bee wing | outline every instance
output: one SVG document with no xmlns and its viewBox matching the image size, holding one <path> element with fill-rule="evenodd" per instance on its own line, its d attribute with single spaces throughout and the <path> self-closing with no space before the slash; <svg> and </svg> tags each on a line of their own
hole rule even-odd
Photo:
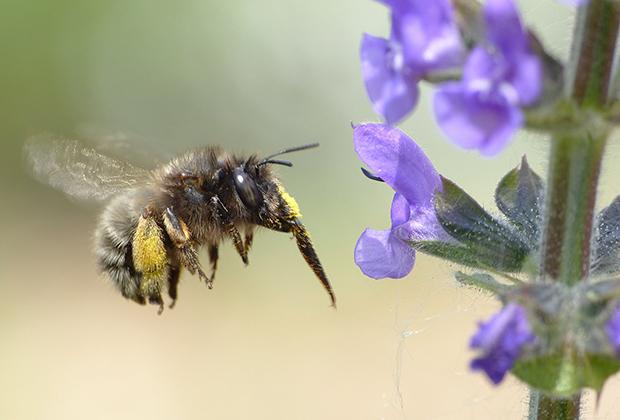
<svg viewBox="0 0 620 420">
<path fill-rule="evenodd" d="M 102 201 L 123 190 L 131 188 L 148 180 L 149 171 L 99 153 L 94 149 L 88 147 L 76 140 L 58 139 L 48 135 L 32 137 L 25 144 L 24 153 L 32 174 L 38 180 L 64 192 L 70 196 L 82 200 Z"/>
<path fill-rule="evenodd" d="M 131 161 L 135 165 L 151 168 L 155 165 L 159 165 L 171 160 L 172 155 L 164 152 L 160 147 L 154 147 L 154 139 L 150 138 L 146 138 L 137 133 L 124 131 L 111 131 L 91 123 L 89 124 L 81 124 L 76 129 L 79 138 L 88 139 L 88 143 L 95 151 L 111 158 Z"/>
</svg>

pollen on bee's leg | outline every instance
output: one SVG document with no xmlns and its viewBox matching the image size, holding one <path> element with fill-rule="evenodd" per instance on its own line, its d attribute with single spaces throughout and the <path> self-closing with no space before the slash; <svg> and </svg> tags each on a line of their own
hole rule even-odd
<svg viewBox="0 0 620 420">
<path fill-rule="evenodd" d="M 154 219 L 141 216 L 133 238 L 132 247 L 132 253 L 135 270 L 141 274 L 140 287 L 140 294 L 148 299 L 149 303 L 160 305 L 160 311 L 163 310 L 163 301 L 161 297 L 161 292 L 169 276 L 170 271 L 168 257 L 163 240 L 163 232 Z"/>
<path fill-rule="evenodd" d="M 301 218 L 302 216 L 299 205 L 298 204 L 294 197 L 293 197 L 280 185 L 278 185 L 278 190 L 282 198 L 288 207 L 289 211 L 287 218 L 291 220 L 296 220 Z"/>
<path fill-rule="evenodd" d="M 143 277 L 143 281 L 141 285 L 141 293 L 146 296 L 149 304 L 155 305 L 159 305 L 158 312 L 159 316 L 163 312 L 164 306 L 163 299 L 161 295 L 161 288 L 159 282 L 152 279 L 147 279 L 145 282 Z"/>
</svg>

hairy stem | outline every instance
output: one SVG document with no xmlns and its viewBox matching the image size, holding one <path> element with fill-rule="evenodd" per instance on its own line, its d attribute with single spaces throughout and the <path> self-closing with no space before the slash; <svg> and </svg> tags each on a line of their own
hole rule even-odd
<svg viewBox="0 0 620 420">
<path fill-rule="evenodd" d="M 564 135 L 556 137 L 552 143 L 548 181 L 548 191 L 546 209 L 546 228 L 543 246 L 542 265 L 542 273 L 544 278 L 565 283 L 571 285 L 587 277 L 590 264 L 590 251 L 593 215 L 601 163 L 606 137 L 602 136 L 594 138 L 588 133 L 577 132 L 574 136 Z"/>
<path fill-rule="evenodd" d="M 620 6 L 616 0 L 591 0 L 586 8 L 580 9 L 573 46 L 573 76 L 572 91 L 567 92 L 579 105 L 599 108 L 607 104 L 614 58 L 614 51 L 618 33 L 620 18 Z"/>
<path fill-rule="evenodd" d="M 541 278 L 548 281 L 556 281 L 572 285 L 586 278 L 589 274 L 592 230 L 597 189 L 603 153 L 609 131 L 596 122 L 596 118 L 586 118 L 582 127 L 555 135 L 552 142 L 547 180 L 547 193 L 543 242 L 541 248 Z M 573 41 L 572 56 L 566 70 L 568 75 L 566 95 L 583 112 L 603 109 L 608 102 L 615 48 L 620 20 L 620 7 L 615 0 L 590 0 L 587 6 L 579 8 Z M 529 420 L 565 419 L 570 420 L 580 419 L 580 394 L 570 398 L 558 399 L 547 396 L 531 389 Z"/>
<path fill-rule="evenodd" d="M 580 399 L 580 395 L 577 395 L 570 399 L 555 399 L 533 390 L 530 397 L 530 410 L 529 419 L 542 420 L 571 420 L 579 418 Z"/>
</svg>

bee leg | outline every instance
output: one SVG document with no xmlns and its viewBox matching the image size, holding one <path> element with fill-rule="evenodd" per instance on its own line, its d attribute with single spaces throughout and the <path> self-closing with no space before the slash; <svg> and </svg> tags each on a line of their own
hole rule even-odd
<svg viewBox="0 0 620 420">
<path fill-rule="evenodd" d="M 212 269 L 211 276 L 211 281 L 214 281 L 219 255 L 218 245 L 210 245 L 208 251 Z"/>
<path fill-rule="evenodd" d="M 159 313 L 163 312 L 163 301 L 161 295 L 161 291 L 164 283 L 168 277 L 169 273 L 168 254 L 164 244 L 163 236 L 164 232 L 153 217 L 151 211 L 147 208 L 140 217 L 134 235 L 132 245 L 132 255 L 134 264 L 136 271 L 140 273 L 140 295 L 145 297 L 150 303 L 160 305 Z"/>
<path fill-rule="evenodd" d="M 295 238 L 298 248 L 303 257 L 323 286 L 329 295 L 332 307 L 336 308 L 336 300 L 334 292 L 314 248 L 308 232 L 302 223 L 292 215 L 285 213 L 286 217 L 280 218 L 266 218 L 261 221 L 261 225 L 272 230 L 283 232 L 292 233 Z"/>
<path fill-rule="evenodd" d="M 330 283 L 325 273 L 321 263 L 315 251 L 309 234 L 303 225 L 296 221 L 292 226 L 291 232 L 292 232 L 296 240 L 298 248 L 307 263 L 320 281 L 330 297 L 332 305 L 335 309 L 336 305 L 336 298 Z"/>
<path fill-rule="evenodd" d="M 246 253 L 249 253 L 253 243 L 253 231 L 249 230 L 245 231 L 244 246 Z"/>
<path fill-rule="evenodd" d="M 198 257 L 197 251 L 191 246 L 185 246 L 180 249 L 181 255 L 181 261 L 184 267 L 188 269 L 191 274 L 197 273 L 200 280 L 205 282 L 209 289 L 213 289 L 213 283 L 212 279 L 207 276 L 202 269 Z"/>
<path fill-rule="evenodd" d="M 158 305 L 158 315 L 162 315 L 164 308 L 163 300 L 161 294 L 156 294 L 149 296 L 149 303 L 151 304 Z"/>
<path fill-rule="evenodd" d="M 168 294 L 172 302 L 168 305 L 171 310 L 175 305 L 178 296 L 177 292 L 177 288 L 179 281 L 181 270 L 180 266 L 172 266 L 170 270 L 168 277 Z"/>
<path fill-rule="evenodd" d="M 192 242 L 190 233 L 185 223 L 174 214 L 171 208 L 167 208 L 163 213 L 164 226 L 169 237 L 175 246 L 179 251 L 180 260 L 184 267 L 192 274 L 197 273 L 200 279 L 205 282 L 210 289 L 212 288 L 212 281 L 204 272 L 201 267 L 195 246 Z"/>
<path fill-rule="evenodd" d="M 228 233 L 232 240 L 234 245 L 244 264 L 248 266 L 249 260 L 248 262 L 247 250 L 242 239 L 240 234 L 237 228 L 233 225 L 229 225 L 227 229 L 228 229 Z"/>
<path fill-rule="evenodd" d="M 220 223 L 225 226 L 225 228 L 244 264 L 248 265 L 247 249 L 246 248 L 239 232 L 235 225 L 231 222 L 228 210 L 226 208 L 217 196 L 212 196 L 210 203 L 214 215 L 218 221 Z"/>
</svg>

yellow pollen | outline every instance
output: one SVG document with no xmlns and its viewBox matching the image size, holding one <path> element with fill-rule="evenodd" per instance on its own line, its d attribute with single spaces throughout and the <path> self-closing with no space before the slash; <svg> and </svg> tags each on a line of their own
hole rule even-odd
<svg viewBox="0 0 620 420">
<path fill-rule="evenodd" d="M 290 210 L 290 219 L 297 219 L 302 217 L 300 209 L 298 204 L 294 198 L 281 186 L 278 186 L 279 192 L 281 196 L 286 203 Z"/>
</svg>

